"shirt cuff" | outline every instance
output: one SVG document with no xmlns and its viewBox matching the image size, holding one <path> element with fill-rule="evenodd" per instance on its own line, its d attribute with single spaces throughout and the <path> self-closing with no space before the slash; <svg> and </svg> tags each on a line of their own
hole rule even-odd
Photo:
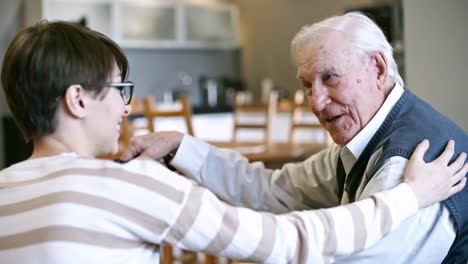
<svg viewBox="0 0 468 264">
<path fill-rule="evenodd" d="M 186 134 L 185 134 L 181 142 L 175 155 L 171 161 L 170 164 L 176 168 L 180 172 L 187 177 L 191 178 L 197 182 L 201 182 L 201 173 L 204 161 L 209 151 L 210 145 L 203 141 Z"/>
</svg>

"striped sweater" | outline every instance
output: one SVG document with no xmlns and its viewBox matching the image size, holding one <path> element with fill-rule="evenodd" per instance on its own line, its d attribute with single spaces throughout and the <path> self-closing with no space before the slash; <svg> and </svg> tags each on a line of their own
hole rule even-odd
<svg viewBox="0 0 468 264">
<path fill-rule="evenodd" d="M 149 160 L 135 160 L 125 164 L 80 157 L 72 152 L 60 155 L 21 162 L 0 172 L 0 263 L 157 263 L 159 256 L 157 245 L 163 241 L 189 250 L 202 251 L 237 259 L 246 259 L 257 262 L 274 263 L 318 263 L 330 261 L 335 254 L 347 254 L 368 248 L 418 210 L 417 200 L 408 185 L 402 184 L 391 190 L 356 203 L 334 208 L 277 215 L 257 212 L 244 208 L 233 207 L 221 201 L 208 190 L 168 170 L 160 164 Z"/>
</svg>

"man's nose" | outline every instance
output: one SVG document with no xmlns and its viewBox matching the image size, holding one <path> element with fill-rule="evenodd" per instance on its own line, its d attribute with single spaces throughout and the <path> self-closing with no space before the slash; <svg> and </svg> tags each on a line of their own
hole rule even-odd
<svg viewBox="0 0 468 264">
<path fill-rule="evenodd" d="M 321 112 L 330 101 L 329 95 L 328 92 L 328 88 L 324 85 L 320 83 L 317 83 L 313 85 L 312 90 L 308 97 L 309 103 L 313 112 Z"/>
</svg>

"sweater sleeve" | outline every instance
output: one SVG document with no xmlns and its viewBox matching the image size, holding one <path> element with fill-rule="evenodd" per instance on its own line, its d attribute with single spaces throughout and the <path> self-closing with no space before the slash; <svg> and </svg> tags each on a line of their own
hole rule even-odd
<svg viewBox="0 0 468 264">
<path fill-rule="evenodd" d="M 392 190 L 375 194 L 368 198 L 358 202 L 344 206 L 326 209 L 295 212 L 287 214 L 279 215 L 230 206 L 221 201 L 209 191 L 202 187 L 194 185 L 188 193 L 187 202 L 183 207 L 177 219 L 163 237 L 164 241 L 189 250 L 201 251 L 236 259 L 243 259 L 257 262 L 274 263 L 314 263 L 318 261 L 331 261 L 335 255 L 351 254 L 371 246 L 397 227 L 404 220 L 418 210 L 418 203 L 414 194 L 408 184 L 402 183 Z"/>
</svg>

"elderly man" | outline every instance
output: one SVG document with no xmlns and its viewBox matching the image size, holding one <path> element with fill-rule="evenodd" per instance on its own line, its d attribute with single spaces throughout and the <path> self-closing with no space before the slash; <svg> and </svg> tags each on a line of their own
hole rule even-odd
<svg viewBox="0 0 468 264">
<path fill-rule="evenodd" d="M 432 146 L 425 158 L 432 161 L 451 137 L 456 140 L 456 153 L 468 151 L 468 136 L 462 129 L 405 88 L 392 55 L 392 50 L 384 35 L 375 23 L 365 16 L 357 13 L 349 13 L 342 16 L 330 18 L 302 29 L 292 41 L 292 53 L 297 69 L 297 76 L 306 90 L 311 108 L 336 144 L 298 164 L 286 164 L 281 170 L 271 171 L 257 163 L 249 164 L 246 159 L 235 153 L 215 149 L 200 141 L 174 132 L 155 134 L 135 139 L 122 158 L 126 160 L 141 153 L 158 159 L 171 151 L 177 150 L 171 164 L 189 177 L 212 190 L 224 200 L 236 205 L 277 213 L 314 208 L 325 208 L 360 200 L 374 193 L 391 188 L 399 183 L 410 155 L 419 141 L 428 137 Z M 468 258 L 468 189 L 438 204 L 428 207 L 406 221 L 399 229 L 371 248 L 350 256 L 338 256 L 330 261 L 355 263 L 462 263 Z M 367 235 L 357 224 L 355 230 L 359 233 L 353 247 L 364 248 Z M 331 232 L 329 239 L 334 240 L 342 234 Z M 330 250 L 340 244 L 334 242 Z"/>
</svg>

